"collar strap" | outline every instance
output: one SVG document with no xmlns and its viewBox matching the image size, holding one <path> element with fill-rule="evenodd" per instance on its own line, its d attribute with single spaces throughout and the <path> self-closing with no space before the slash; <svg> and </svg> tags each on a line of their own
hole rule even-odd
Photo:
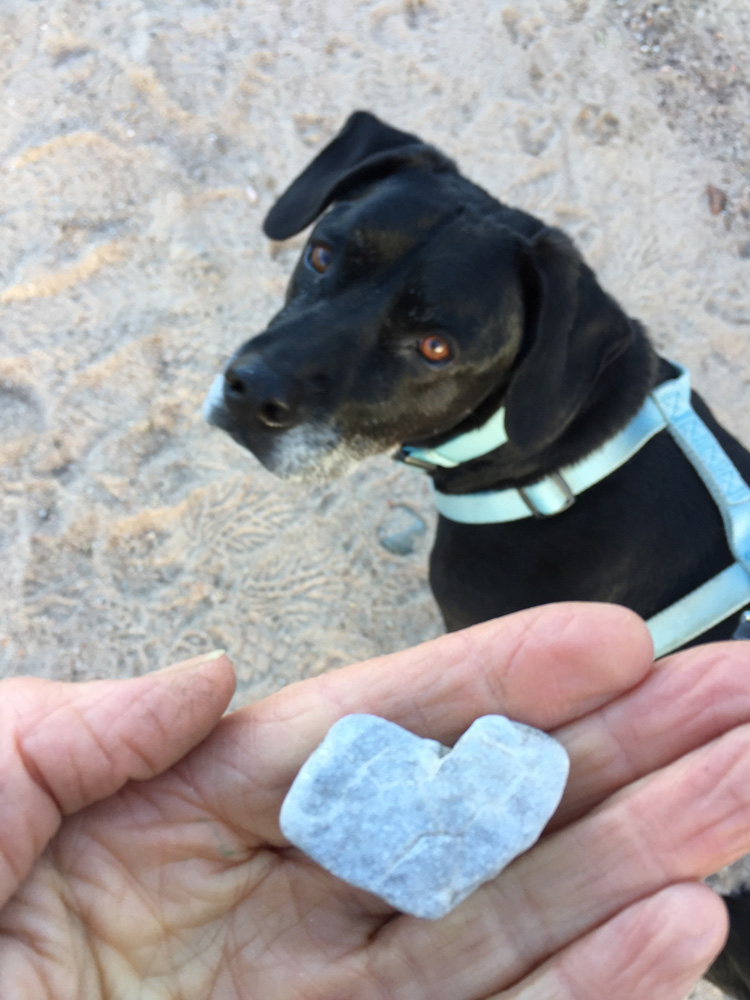
<svg viewBox="0 0 750 1000">
<path fill-rule="evenodd" d="M 608 476 L 632 457 L 656 434 L 667 427 L 667 421 L 653 397 L 648 397 L 639 411 L 627 426 L 585 459 L 567 466 L 525 487 L 483 491 L 471 494 L 457 495 L 446 494 L 435 489 L 436 506 L 442 515 L 453 521 L 470 524 L 503 523 L 533 516 L 543 518 L 558 514 L 572 506 L 577 496 Z M 446 444 L 439 447 L 444 452 Z"/>
<path fill-rule="evenodd" d="M 508 436 L 505 430 L 505 408 L 501 407 L 480 427 L 456 436 L 433 448 L 422 448 L 404 445 L 396 456 L 402 462 L 432 471 L 435 467 L 452 468 L 489 453 L 507 442 Z"/>
</svg>

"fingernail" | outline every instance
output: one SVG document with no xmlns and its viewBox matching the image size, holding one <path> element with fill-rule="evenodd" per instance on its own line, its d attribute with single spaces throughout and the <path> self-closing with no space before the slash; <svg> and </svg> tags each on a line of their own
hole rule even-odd
<svg viewBox="0 0 750 1000">
<path fill-rule="evenodd" d="M 188 660 L 173 664 L 161 669 L 160 673 L 177 672 L 193 669 L 205 663 L 216 660 L 226 655 L 225 649 L 217 649 L 210 652 L 193 657 Z"/>
</svg>

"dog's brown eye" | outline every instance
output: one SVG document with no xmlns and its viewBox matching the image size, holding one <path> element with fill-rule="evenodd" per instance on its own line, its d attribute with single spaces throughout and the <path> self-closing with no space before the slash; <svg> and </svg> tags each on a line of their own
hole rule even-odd
<svg viewBox="0 0 750 1000">
<path fill-rule="evenodd" d="M 441 337 L 434 335 L 430 335 L 422 339 L 419 343 L 419 351 L 424 358 L 431 362 L 437 362 L 449 360 L 451 356 L 451 351 L 447 342 Z"/>
<path fill-rule="evenodd" d="M 308 255 L 308 260 L 312 267 L 319 273 L 324 273 L 332 262 L 333 255 L 330 247 L 323 243 L 316 243 L 311 246 Z"/>
</svg>

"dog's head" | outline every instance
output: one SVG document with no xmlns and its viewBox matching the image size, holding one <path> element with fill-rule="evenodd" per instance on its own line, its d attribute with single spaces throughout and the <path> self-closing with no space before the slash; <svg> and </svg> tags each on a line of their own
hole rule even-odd
<svg viewBox="0 0 750 1000">
<path fill-rule="evenodd" d="M 504 402 L 508 437 L 516 447 L 533 451 L 544 447 L 564 430 L 585 402 L 605 366 L 630 342 L 631 323 L 599 286 L 566 237 L 522 212 L 503 206 L 458 173 L 453 161 L 412 135 L 391 128 L 368 113 L 357 112 L 270 210 L 263 229 L 273 239 L 287 239 L 319 218 L 291 278 L 285 304 L 263 333 L 242 344 L 213 386 L 205 405 L 206 418 L 255 454 L 272 472 L 285 477 L 316 481 L 336 476 L 364 457 L 408 443 L 435 443 L 477 424 Z"/>
</svg>

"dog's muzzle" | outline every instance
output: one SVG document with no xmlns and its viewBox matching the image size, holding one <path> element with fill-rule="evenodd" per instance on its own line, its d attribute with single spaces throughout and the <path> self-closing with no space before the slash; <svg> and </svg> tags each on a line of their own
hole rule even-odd
<svg viewBox="0 0 750 1000">
<path fill-rule="evenodd" d="M 203 403 L 202 410 L 203 419 L 210 425 L 215 426 L 222 427 L 221 417 L 224 407 L 224 373 L 216 374 L 208 393 Z"/>
</svg>

